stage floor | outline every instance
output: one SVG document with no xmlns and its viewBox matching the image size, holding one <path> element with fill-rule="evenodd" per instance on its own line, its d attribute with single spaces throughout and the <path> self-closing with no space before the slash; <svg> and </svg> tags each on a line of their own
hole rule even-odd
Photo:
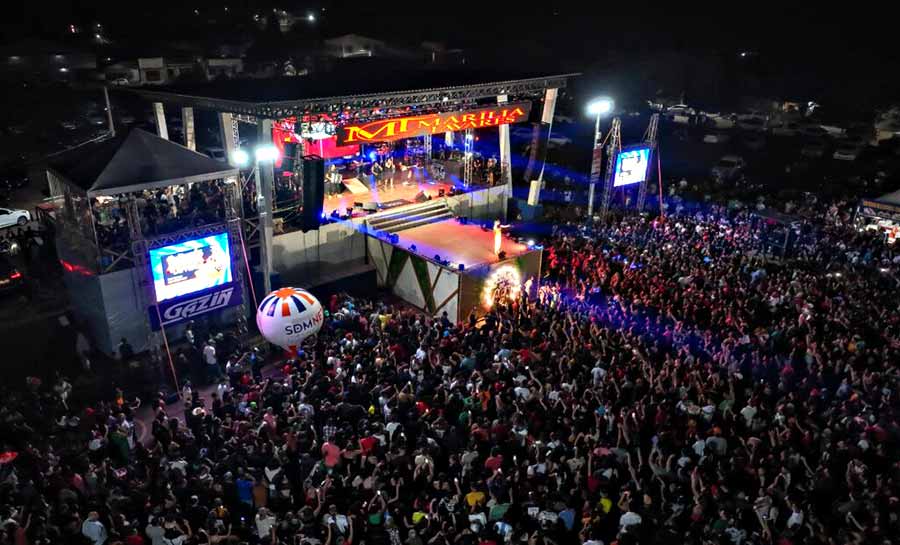
<svg viewBox="0 0 900 545">
<path fill-rule="evenodd" d="M 326 215 L 337 209 L 339 213 L 345 213 L 348 207 L 353 207 L 355 203 L 365 203 L 369 202 L 386 203 L 403 200 L 412 203 L 416 195 L 421 191 L 433 197 L 437 197 L 439 190 L 444 189 L 446 193 L 453 187 L 453 183 L 427 181 L 410 179 L 410 185 L 405 185 L 400 181 L 395 181 L 392 187 L 381 184 L 376 188 L 369 187 L 368 191 L 355 194 L 347 190 L 337 196 L 325 196 L 323 210 Z M 359 214 L 355 213 L 354 217 L 367 214 Z"/>
<path fill-rule="evenodd" d="M 406 249 L 415 244 L 417 248 L 415 253 L 431 259 L 437 254 L 443 259 L 448 259 L 454 264 L 461 263 L 468 267 L 484 264 L 492 264 L 501 261 L 493 252 L 494 237 L 493 230 L 484 230 L 478 225 L 469 224 L 463 225 L 454 220 L 447 220 L 434 223 L 398 232 L 400 239 L 399 246 Z M 514 257 L 528 251 L 527 245 L 518 243 L 504 235 L 500 249 L 506 253 L 506 258 Z"/>
</svg>

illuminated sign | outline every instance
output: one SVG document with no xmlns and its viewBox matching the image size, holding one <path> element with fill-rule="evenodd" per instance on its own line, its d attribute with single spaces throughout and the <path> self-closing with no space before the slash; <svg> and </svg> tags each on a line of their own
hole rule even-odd
<svg viewBox="0 0 900 545">
<path fill-rule="evenodd" d="M 150 250 L 149 254 L 152 277 L 157 301 L 163 301 L 177 298 L 229 283 L 233 281 L 228 233 L 218 234 Z"/>
<path fill-rule="evenodd" d="M 526 121 L 530 112 L 531 102 L 520 102 L 466 111 L 439 113 L 407 117 L 378 120 L 359 125 L 348 125 L 338 128 L 338 145 L 391 141 L 426 135 L 511 124 Z"/>
<path fill-rule="evenodd" d="M 651 149 L 649 145 L 642 145 L 621 150 L 616 157 L 613 186 L 618 187 L 642 182 L 646 180 L 649 169 Z"/>
<path fill-rule="evenodd" d="M 157 309 L 152 307 L 148 309 L 152 328 L 158 331 L 161 326 L 169 326 L 191 320 L 198 316 L 230 307 L 238 305 L 242 302 L 241 292 L 239 283 L 232 283 L 222 286 L 218 286 L 189 297 L 160 302 Z"/>
</svg>

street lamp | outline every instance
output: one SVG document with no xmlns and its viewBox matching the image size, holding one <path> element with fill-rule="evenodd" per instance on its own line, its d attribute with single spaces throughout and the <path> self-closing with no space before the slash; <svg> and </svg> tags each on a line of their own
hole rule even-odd
<svg viewBox="0 0 900 545">
<path fill-rule="evenodd" d="M 587 104 L 587 113 L 595 116 L 595 131 L 592 158 L 589 181 L 588 210 L 588 217 L 593 217 L 593 209 L 596 183 L 599 179 L 602 166 L 602 156 L 600 123 L 601 117 L 612 112 L 614 107 L 614 102 L 612 98 L 605 96 L 594 98 Z"/>
</svg>

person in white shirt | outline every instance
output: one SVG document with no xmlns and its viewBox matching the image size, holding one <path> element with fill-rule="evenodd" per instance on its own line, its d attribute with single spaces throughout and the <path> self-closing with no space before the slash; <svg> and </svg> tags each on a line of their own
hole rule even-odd
<svg viewBox="0 0 900 545">
<path fill-rule="evenodd" d="M 261 541 L 275 542 L 273 534 L 273 530 L 277 522 L 275 515 L 265 507 L 259 509 L 255 519 L 257 534 Z"/>
<path fill-rule="evenodd" d="M 93 545 L 102 545 L 107 541 L 108 535 L 104 525 L 99 520 L 99 514 L 95 511 L 91 511 L 89 514 L 87 519 L 83 522 L 81 531 L 83 535 L 91 541 Z"/>
<path fill-rule="evenodd" d="M 218 365 L 215 346 L 211 340 L 204 345 L 203 352 L 204 363 L 206 364 L 207 374 L 209 382 L 213 384 L 220 375 L 220 371 Z"/>
</svg>

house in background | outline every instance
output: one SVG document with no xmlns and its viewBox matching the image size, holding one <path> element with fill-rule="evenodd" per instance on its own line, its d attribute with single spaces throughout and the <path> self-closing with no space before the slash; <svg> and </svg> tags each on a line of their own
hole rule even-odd
<svg viewBox="0 0 900 545">
<path fill-rule="evenodd" d="M 0 79 L 20 79 L 46 81 L 90 80 L 96 78 L 97 58 L 94 53 L 81 50 L 71 46 L 43 40 L 31 39 L 0 47 Z"/>
</svg>

